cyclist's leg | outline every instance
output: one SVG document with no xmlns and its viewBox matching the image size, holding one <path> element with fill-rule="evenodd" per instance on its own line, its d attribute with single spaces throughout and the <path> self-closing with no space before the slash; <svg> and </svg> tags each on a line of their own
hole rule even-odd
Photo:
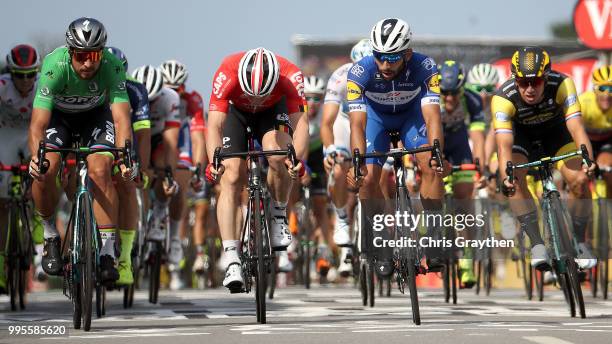
<svg viewBox="0 0 612 344">
<path fill-rule="evenodd" d="M 194 193 L 193 197 L 195 217 L 194 225 L 192 231 L 193 243 L 196 249 L 196 257 L 193 266 L 193 272 L 203 273 L 208 263 L 209 257 L 206 255 L 210 254 L 205 250 L 205 240 L 207 237 L 207 225 L 210 202 L 211 185 L 206 180 L 201 191 Z"/>
<path fill-rule="evenodd" d="M 291 243 L 292 237 L 288 227 L 287 212 L 288 196 L 292 187 L 296 182 L 291 180 L 285 165 L 285 156 L 271 156 L 267 158 L 269 166 L 268 168 L 267 181 L 270 192 L 272 202 L 271 213 L 270 239 L 273 250 L 282 251 Z M 255 130 L 256 136 L 261 143 L 264 150 L 275 150 L 286 149 L 287 145 L 292 142 L 293 130 L 290 120 L 286 114 L 288 113 L 284 98 L 271 109 L 257 115 L 259 119 Z"/>
<path fill-rule="evenodd" d="M 132 181 L 127 181 L 119 176 L 115 178 L 119 204 L 118 224 L 120 240 L 120 256 L 118 260 L 118 266 L 119 278 L 116 284 L 125 285 L 129 285 L 133 283 L 133 275 L 131 269 L 131 253 L 135 235 L 138 224 L 139 213 L 136 192 L 136 184 Z"/>
<path fill-rule="evenodd" d="M 224 260 L 229 264 L 225 267 L 226 273 L 223 285 L 230 289 L 241 288 L 244 282 L 242 275 L 240 263 L 240 234 L 243 221 L 242 207 L 242 190 L 247 180 L 247 168 L 244 160 L 237 158 L 223 160 L 225 170 L 220 180 L 220 190 L 217 205 L 217 219 L 224 250 Z M 247 150 L 246 134 L 246 119 L 243 114 L 230 105 L 230 110 L 227 115 L 223 130 L 223 139 L 224 145 L 223 152 L 242 152 Z"/>
<path fill-rule="evenodd" d="M 35 206 L 36 213 L 40 215 L 42 224 L 44 229 L 44 239 L 45 241 L 41 263 L 45 272 L 54 275 L 59 274 L 62 268 L 60 253 L 60 234 L 57 229 L 55 217 L 56 209 L 59 199 L 59 190 L 56 179 L 60 164 L 61 156 L 55 153 L 46 154 L 46 158 L 50 163 L 49 168 L 40 180 L 34 180 L 32 184 L 32 196 Z M 71 131 L 66 122 L 61 119 L 64 114 L 57 111 L 53 111 L 51 118 L 46 134 L 45 144 L 49 147 L 58 148 L 69 148 L 71 144 Z"/>
<path fill-rule="evenodd" d="M 101 277 L 103 281 L 116 281 L 120 276 L 115 266 L 115 236 L 118 220 L 118 195 L 112 180 L 112 171 L 114 156 L 109 153 L 99 153 L 87 156 L 88 170 L 88 175 L 91 182 L 91 190 L 93 197 L 93 212 L 102 240 L 102 246 L 100 254 Z M 114 122 L 108 106 L 101 106 L 88 112 L 88 119 L 79 126 L 80 135 L 83 143 L 92 148 L 115 147 L 115 141 Z"/>
<path fill-rule="evenodd" d="M 597 163 L 601 167 L 612 167 L 612 143 L 602 143 L 598 150 L 594 149 Z M 612 199 L 612 173 L 608 172 L 604 173 L 603 177 L 606 183 L 606 187 L 607 193 L 606 198 Z M 593 142 L 594 147 L 598 142 Z"/>
</svg>

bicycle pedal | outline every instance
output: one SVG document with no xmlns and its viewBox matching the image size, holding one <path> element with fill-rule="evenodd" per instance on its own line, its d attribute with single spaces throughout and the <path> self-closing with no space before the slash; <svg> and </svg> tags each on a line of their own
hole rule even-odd
<svg viewBox="0 0 612 344">
<path fill-rule="evenodd" d="M 244 288 L 240 287 L 238 288 L 228 288 L 230 292 L 230 294 L 245 293 L 246 293 L 246 290 Z"/>
</svg>

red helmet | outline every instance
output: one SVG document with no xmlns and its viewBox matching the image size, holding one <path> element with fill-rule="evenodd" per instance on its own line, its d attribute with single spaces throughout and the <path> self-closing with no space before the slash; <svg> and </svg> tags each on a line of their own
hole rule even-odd
<svg viewBox="0 0 612 344">
<path fill-rule="evenodd" d="M 23 44 L 15 46 L 7 55 L 6 58 L 6 62 L 9 70 L 33 70 L 38 69 L 40 65 L 40 61 L 39 56 L 35 48 L 29 45 Z"/>
</svg>

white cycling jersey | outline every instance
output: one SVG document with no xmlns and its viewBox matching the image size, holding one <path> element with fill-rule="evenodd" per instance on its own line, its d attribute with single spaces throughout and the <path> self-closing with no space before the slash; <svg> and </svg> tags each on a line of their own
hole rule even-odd
<svg viewBox="0 0 612 344">
<path fill-rule="evenodd" d="M 0 163 L 7 165 L 19 163 L 19 153 L 23 153 L 24 158 L 28 158 L 30 154 L 27 146 L 28 130 L 31 117 L 33 100 L 35 94 L 36 84 L 26 97 L 22 97 L 14 85 L 12 80 L 10 74 L 4 74 L 0 76 L 0 135 L 2 143 L 2 147 L 0 150 Z M 0 175 L 0 198 L 4 198 L 8 197 L 8 193 L 10 181 L 10 172 L 2 172 Z"/>
<path fill-rule="evenodd" d="M 339 111 L 333 126 L 334 140 L 334 144 L 339 152 L 342 152 L 350 155 L 350 122 L 348 116 L 348 105 L 346 101 L 346 93 L 347 75 L 353 63 L 348 63 L 343 65 L 333 72 L 328 81 L 324 103 L 335 103 L 340 105 Z"/>
<path fill-rule="evenodd" d="M 180 98 L 177 92 L 167 87 L 163 87 L 160 95 L 153 101 L 150 104 L 151 135 L 155 135 L 160 134 L 167 128 L 173 127 L 180 128 L 182 122 L 179 110 L 180 104 Z"/>
</svg>

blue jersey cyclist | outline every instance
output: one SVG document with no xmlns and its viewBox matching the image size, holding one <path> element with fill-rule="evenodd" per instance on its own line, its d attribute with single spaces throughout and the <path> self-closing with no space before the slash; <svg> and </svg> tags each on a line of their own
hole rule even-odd
<svg viewBox="0 0 612 344">
<path fill-rule="evenodd" d="M 409 47 L 411 39 L 411 29 L 405 21 L 395 18 L 388 18 L 380 21 L 372 28 L 370 39 L 373 50 L 373 56 L 367 56 L 355 63 L 348 73 L 347 82 L 347 98 L 351 128 L 351 150 L 387 152 L 390 147 L 389 131 L 398 131 L 405 148 L 412 148 L 433 144 L 433 140 L 437 139 L 443 144 L 439 98 L 439 79 L 436 65 L 432 58 L 414 52 Z M 442 167 L 433 162 L 430 167 L 431 154 L 426 152 L 415 155 L 422 173 L 421 197 L 425 210 L 430 211 L 440 211 L 442 192 Z M 360 170 L 365 177 L 360 192 L 360 198 L 364 200 L 383 199 L 383 194 L 378 184 L 384 159 L 366 159 L 366 166 Z M 388 256 L 383 252 L 375 261 L 377 271 L 383 276 L 392 273 L 392 265 Z M 366 218 L 371 218 L 383 202 L 370 202 L 371 207 L 365 207 Z M 429 268 L 438 267 L 442 264 L 441 259 L 428 259 Z M 355 181 L 352 168 L 349 173 L 349 181 L 352 185 Z"/>
</svg>

